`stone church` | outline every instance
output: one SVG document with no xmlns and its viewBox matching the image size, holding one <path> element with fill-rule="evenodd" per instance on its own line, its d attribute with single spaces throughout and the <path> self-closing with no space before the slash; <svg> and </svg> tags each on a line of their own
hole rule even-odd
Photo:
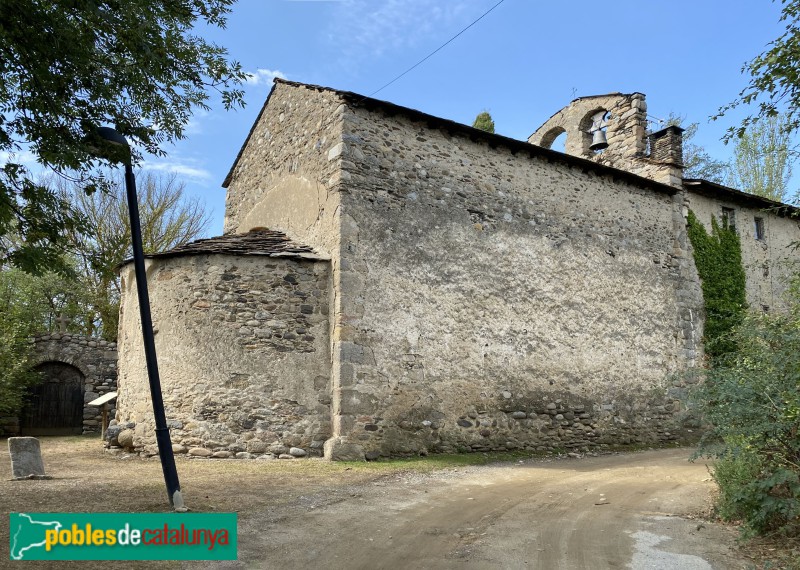
<svg viewBox="0 0 800 570">
<path fill-rule="evenodd" d="M 685 224 L 689 208 L 709 227 L 712 216 L 729 218 L 741 236 L 749 305 L 757 310 L 779 310 L 793 253 L 788 245 L 800 237 L 794 209 L 706 181 L 683 179 L 680 128 L 647 131 L 646 100 L 640 93 L 578 98 L 553 116 L 524 143 L 386 102 L 329 88 L 278 80 L 227 176 L 225 234 L 151 257 L 147 267 L 167 418 L 176 452 L 218 457 L 252 457 L 289 452 L 345 459 L 440 452 L 524 449 L 547 452 L 672 442 L 691 438 L 697 426 L 686 414 L 684 369 L 702 363 L 703 300 Z M 135 450 L 156 454 L 132 263 L 122 268 L 118 419 Z M 566 133 L 566 153 L 549 149 L 559 134 Z"/>
</svg>

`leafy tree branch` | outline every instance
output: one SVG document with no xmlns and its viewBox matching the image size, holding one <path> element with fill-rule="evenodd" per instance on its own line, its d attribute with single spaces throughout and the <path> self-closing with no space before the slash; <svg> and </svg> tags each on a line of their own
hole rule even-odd
<svg viewBox="0 0 800 570">
<path fill-rule="evenodd" d="M 243 105 L 243 92 L 239 87 L 246 77 L 239 64 L 228 60 L 226 50 L 196 35 L 194 31 L 200 23 L 224 28 L 233 0 L 177 0 L 166 2 L 147 0 L 76 2 L 69 0 L 17 0 L 0 3 L 0 182 L 0 237 L 16 231 L 24 247 L 16 247 L 6 240 L 0 240 L 0 265 L 12 264 L 30 271 L 41 271 L 57 262 L 68 246 L 63 236 L 88 229 L 70 203 L 64 201 L 49 187 L 35 182 L 26 163 L 19 158 L 21 152 L 31 152 L 38 163 L 74 180 L 89 194 L 104 187 L 97 169 L 109 163 L 96 157 L 96 147 L 102 143 L 94 136 L 97 126 L 112 125 L 131 142 L 135 161 L 144 153 L 164 155 L 164 146 L 181 138 L 194 108 L 209 109 L 210 90 L 219 92 L 225 109 Z"/>
</svg>

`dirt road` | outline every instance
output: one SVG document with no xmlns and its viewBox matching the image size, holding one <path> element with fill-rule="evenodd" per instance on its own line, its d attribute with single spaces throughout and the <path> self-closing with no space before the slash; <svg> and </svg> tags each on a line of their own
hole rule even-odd
<svg viewBox="0 0 800 570">
<path fill-rule="evenodd" d="M 455 473 L 397 476 L 393 480 L 373 482 L 366 489 L 352 488 L 331 495 L 302 497 L 295 506 L 278 514 L 258 513 L 243 516 L 240 525 L 240 564 L 266 568 L 398 569 L 405 568 L 601 569 L 606 568 L 658 569 L 732 569 L 745 567 L 734 551 L 735 530 L 682 517 L 700 511 L 707 502 L 712 486 L 704 463 L 687 463 L 688 450 L 663 450 L 632 454 L 546 461 L 534 460 L 509 466 L 470 467 Z"/>
<path fill-rule="evenodd" d="M 704 463 L 688 463 L 688 448 L 579 458 L 531 459 L 516 463 L 469 466 L 450 460 L 446 470 L 431 470 L 438 460 L 344 465 L 319 459 L 268 461 L 196 460 L 177 458 L 187 505 L 199 512 L 238 512 L 239 560 L 234 562 L 29 562 L 32 567 L 52 569 L 107 569 L 110 565 L 139 570 L 183 568 L 326 569 L 599 569 L 612 568 L 688 570 L 745 568 L 735 549 L 736 530 L 687 517 L 706 508 L 713 486 Z M 159 461 L 116 457 L 103 452 L 99 441 L 85 438 L 42 438 L 45 466 L 54 479 L 16 482 L 0 477 L 0 512 L 159 512 L 167 509 Z M 8 561 L 8 516 L 0 517 L 0 568 L 19 568 L 21 563 Z M 10 473 L 10 461 L 4 445 L 0 449 L 0 472 Z"/>
</svg>

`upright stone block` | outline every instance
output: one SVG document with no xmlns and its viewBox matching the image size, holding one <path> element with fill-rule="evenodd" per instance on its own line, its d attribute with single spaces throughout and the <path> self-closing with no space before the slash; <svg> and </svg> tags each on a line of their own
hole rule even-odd
<svg viewBox="0 0 800 570">
<path fill-rule="evenodd" d="M 8 444 L 11 460 L 13 479 L 42 478 L 46 477 L 42 459 L 39 440 L 33 437 L 13 437 L 8 439 Z"/>
<path fill-rule="evenodd" d="M 365 461 L 365 456 L 363 447 L 357 444 L 350 442 L 344 437 L 334 437 L 325 441 L 324 448 L 324 457 L 329 460 L 334 461 Z"/>
</svg>

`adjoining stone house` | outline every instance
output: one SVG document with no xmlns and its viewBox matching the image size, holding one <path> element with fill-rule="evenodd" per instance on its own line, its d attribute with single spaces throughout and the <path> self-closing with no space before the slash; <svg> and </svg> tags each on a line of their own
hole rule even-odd
<svg viewBox="0 0 800 570">
<path fill-rule="evenodd" d="M 680 129 L 673 127 L 647 136 L 645 96 L 616 94 L 575 100 L 523 142 L 352 93 L 278 80 L 228 175 L 225 235 L 150 258 L 148 271 L 166 411 L 176 449 L 202 448 L 221 457 L 285 453 L 291 446 L 336 459 L 447 451 L 525 449 L 545 451 L 682 440 L 693 436 L 684 415 L 682 370 L 702 361 L 703 300 L 685 227 L 689 207 L 708 225 L 712 215 L 734 216 L 742 238 L 750 305 L 778 307 L 792 253 L 786 246 L 800 237 L 792 209 L 706 182 L 682 179 Z M 156 451 L 141 343 L 132 264 L 122 269 L 118 422 L 131 431 L 132 446 L 150 455 Z M 592 151 L 587 129 L 600 111 L 609 145 L 601 154 Z M 567 155 L 546 148 L 561 131 L 567 132 Z"/>
</svg>

